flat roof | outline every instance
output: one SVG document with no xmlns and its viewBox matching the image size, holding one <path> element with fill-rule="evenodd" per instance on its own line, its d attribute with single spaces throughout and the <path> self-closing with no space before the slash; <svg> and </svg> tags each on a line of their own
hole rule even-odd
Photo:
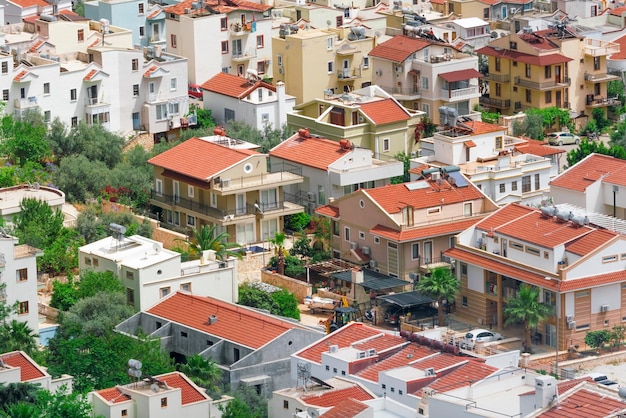
<svg viewBox="0 0 626 418">
<path fill-rule="evenodd" d="M 134 269 L 138 269 L 159 263 L 180 256 L 179 253 L 169 250 L 163 248 L 162 243 L 138 235 L 134 235 L 130 237 L 124 237 L 121 241 L 110 236 L 95 242 L 80 247 L 79 252 L 94 255 L 104 258 Z"/>
<path fill-rule="evenodd" d="M 61 206 L 65 201 L 65 194 L 61 191 L 53 188 L 37 185 L 39 184 L 30 185 L 26 184 L 17 186 L 0 189 L 0 213 L 4 216 L 20 212 L 20 206 L 23 199 L 28 198 L 33 198 L 44 201 L 51 207 Z"/>
</svg>

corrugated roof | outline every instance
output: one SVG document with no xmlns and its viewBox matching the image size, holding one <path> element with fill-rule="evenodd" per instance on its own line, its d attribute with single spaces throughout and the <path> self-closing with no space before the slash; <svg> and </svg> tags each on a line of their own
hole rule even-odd
<svg viewBox="0 0 626 418">
<path fill-rule="evenodd" d="M 149 164 L 182 174 L 189 177 L 204 181 L 208 181 L 214 176 L 226 169 L 240 163 L 252 155 L 258 155 L 257 151 L 231 148 L 217 144 L 195 137 L 194 137 L 148 160 Z"/>
</svg>

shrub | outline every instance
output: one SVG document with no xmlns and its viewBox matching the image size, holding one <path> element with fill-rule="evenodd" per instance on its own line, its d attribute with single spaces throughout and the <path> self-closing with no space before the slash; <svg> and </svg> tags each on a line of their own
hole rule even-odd
<svg viewBox="0 0 626 418">
<path fill-rule="evenodd" d="M 299 213 L 293 214 L 287 217 L 285 224 L 286 228 L 299 232 L 303 231 L 310 224 L 311 220 L 311 216 L 303 211 Z"/>
</svg>

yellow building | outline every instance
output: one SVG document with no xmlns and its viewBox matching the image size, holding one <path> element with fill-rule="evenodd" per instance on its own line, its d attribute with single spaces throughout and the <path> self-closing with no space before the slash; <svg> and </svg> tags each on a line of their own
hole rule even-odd
<svg viewBox="0 0 626 418">
<path fill-rule="evenodd" d="M 535 32 L 527 31 L 498 38 L 476 52 L 488 58 L 489 73 L 485 78 L 488 83 L 488 93 L 480 98 L 480 104 L 503 114 L 512 114 L 530 108 L 543 108 L 555 106 L 590 115 L 594 108 L 605 108 L 611 105 L 619 105 L 617 99 L 607 97 L 607 82 L 618 78 L 607 73 L 607 56 L 619 51 L 619 46 L 615 43 L 592 39 L 581 38 L 563 25 L 551 29 Z"/>
<path fill-rule="evenodd" d="M 273 69 L 273 82 L 283 81 L 286 85 L 286 93 L 296 97 L 296 103 L 305 103 L 323 95 L 324 91 L 331 91 L 338 94 L 351 91 L 362 87 L 371 81 L 372 72 L 368 53 L 375 45 L 375 37 L 365 36 L 365 28 L 360 27 L 340 29 L 316 29 L 302 30 L 296 25 L 282 24 L 279 36 L 272 39 Z"/>
</svg>

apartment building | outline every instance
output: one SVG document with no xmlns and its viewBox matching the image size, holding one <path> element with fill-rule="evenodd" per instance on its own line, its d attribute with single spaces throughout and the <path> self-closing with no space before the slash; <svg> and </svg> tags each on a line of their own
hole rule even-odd
<svg viewBox="0 0 626 418">
<path fill-rule="evenodd" d="M 542 108 L 554 106 L 589 115 L 598 107 L 606 111 L 607 106 L 620 105 L 616 98 L 608 97 L 607 83 L 617 77 L 607 73 L 607 57 L 619 51 L 619 45 L 611 42 L 579 36 L 565 24 L 559 23 L 546 30 L 536 31 L 526 28 L 520 34 L 512 34 L 493 40 L 489 45 L 478 50 L 478 53 L 488 57 L 489 73 L 486 77 L 489 87 L 489 93 L 480 98 L 480 102 L 483 106 L 508 115 L 530 108 Z"/>
<path fill-rule="evenodd" d="M 200 84 L 221 72 L 242 76 L 246 76 L 248 70 L 253 70 L 261 78 L 272 74 L 271 51 L 272 22 L 270 16 L 271 6 L 248 1 L 224 2 L 218 0 L 202 1 L 185 0 L 164 9 L 168 52 L 187 58 L 188 62 L 188 78 L 190 83 Z"/>
<path fill-rule="evenodd" d="M 43 0 L 3 0 L 0 4 L 3 8 L 4 18 L 2 23 L 7 25 L 20 24 L 26 19 L 30 19 L 35 18 L 43 14 L 44 15 L 54 16 L 60 13 L 67 13 L 75 15 L 72 10 L 73 5 L 70 0 L 63 0 L 51 2 Z"/>
<path fill-rule="evenodd" d="M 621 262 L 626 246 L 623 221 L 604 222 L 603 217 L 564 205 L 533 207 L 511 203 L 459 234 L 454 248 L 446 251 L 445 255 L 455 260 L 457 275 L 461 283 L 461 290 L 456 301 L 457 310 L 483 324 L 500 326 L 504 323 L 503 310 L 508 299 L 516 297 L 522 284 L 537 286 L 541 292 L 541 301 L 553 307 L 553 314 L 536 328 L 545 344 L 564 350 L 577 345 L 584 346 L 584 338 L 587 332 L 621 324 L 626 312 L 626 278 Z"/>
<path fill-rule="evenodd" d="M 471 183 L 467 182 L 459 172 L 442 173 L 438 170 L 432 170 L 426 178 L 414 182 L 384 186 L 371 189 L 360 189 L 353 193 L 338 199 L 326 206 L 317 209 L 317 213 L 331 219 L 333 223 L 331 245 L 335 257 L 358 262 L 355 258 L 354 250 L 358 249 L 369 257 L 369 267 L 385 274 L 403 279 L 410 279 L 410 274 L 427 273 L 431 267 L 439 265 L 450 265 L 450 260 L 444 256 L 444 251 L 454 246 L 454 236 L 459 232 L 466 229 L 497 208 L 495 204 Z"/>
<path fill-rule="evenodd" d="M 303 183 L 289 186 L 288 192 L 300 197 L 308 212 L 313 213 L 318 206 L 347 195 L 361 188 L 369 188 L 378 187 L 390 184 L 392 177 L 402 176 L 404 171 L 403 163 L 399 161 L 383 161 L 372 158 L 372 150 L 352 146 L 346 139 L 339 142 L 311 135 L 307 129 L 301 129 L 290 138 L 282 142 L 270 151 L 270 163 L 273 168 L 278 167 L 296 166 L 300 169 L 304 179 Z"/>
<path fill-rule="evenodd" d="M 272 38 L 273 80 L 285 82 L 287 94 L 295 96 L 297 104 L 307 103 L 326 94 L 337 94 L 348 93 L 365 86 L 371 84 L 373 74 L 369 54 L 376 44 L 376 37 L 367 35 L 364 26 L 336 29 L 300 29 L 299 25 L 282 24 L 278 37 Z"/>
<path fill-rule="evenodd" d="M 374 158 L 384 160 L 393 159 L 397 154 L 402 152 L 408 154 L 416 152 L 419 147 L 415 139 L 414 133 L 416 125 L 422 120 L 424 112 L 407 109 L 388 93 L 377 86 L 373 85 L 344 94 L 325 94 L 312 101 L 295 106 L 293 112 L 287 115 L 287 122 L 294 130 L 301 129 L 308 129 L 311 133 L 336 141 L 343 139 L 347 140 L 356 147 L 365 148 L 374 152 Z"/>
<path fill-rule="evenodd" d="M 456 109 L 458 115 L 470 115 L 480 96 L 478 79 L 481 75 L 478 71 L 478 57 L 461 52 L 456 47 L 438 38 L 426 29 L 405 25 L 405 32 L 412 36 L 399 35 L 377 46 L 370 52 L 374 73 L 373 82 L 395 98 L 406 108 L 420 110 L 433 121 L 438 122 L 440 118 L 439 108 L 443 106 Z M 407 32 L 407 27 L 412 30 Z"/>
<path fill-rule="evenodd" d="M 243 142 L 226 137 L 223 131 L 216 130 L 216 136 L 204 138 L 192 138 L 147 161 L 154 167 L 155 187 L 152 191 L 151 204 L 158 208 L 158 216 L 162 223 L 174 228 L 194 227 L 199 229 L 204 225 L 216 225 L 217 233 L 226 232 L 232 241 L 243 245 L 262 241 L 274 236 L 275 232 L 282 230 L 285 215 L 302 212 L 305 208 L 295 203 L 285 192 L 285 186 L 301 183 L 303 179 L 298 170 L 270 172 L 267 162 L 268 156 L 241 146 Z"/>
</svg>

